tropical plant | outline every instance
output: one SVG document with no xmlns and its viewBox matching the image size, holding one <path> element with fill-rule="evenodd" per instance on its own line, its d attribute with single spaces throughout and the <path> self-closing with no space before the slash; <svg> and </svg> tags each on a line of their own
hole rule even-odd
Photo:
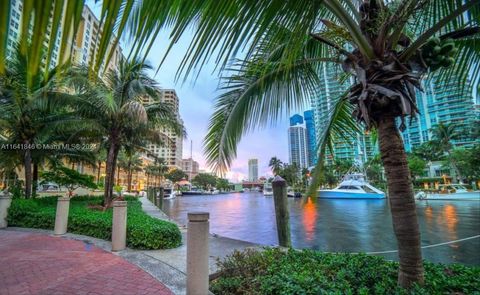
<svg viewBox="0 0 480 295">
<path fill-rule="evenodd" d="M 269 167 L 271 168 L 274 175 L 278 175 L 282 168 L 283 164 L 283 162 L 279 159 L 276 157 L 272 157 L 269 162 Z"/>
<path fill-rule="evenodd" d="M 209 189 L 215 186 L 217 182 L 217 180 L 216 176 L 206 173 L 200 173 L 194 177 L 192 181 L 192 183 L 203 188 L 204 189 Z"/>
<path fill-rule="evenodd" d="M 409 154 L 407 157 L 408 165 L 410 171 L 413 179 L 414 180 L 418 177 L 424 176 L 425 173 L 426 163 L 424 160 L 414 155 Z"/>
<path fill-rule="evenodd" d="M 458 131 L 458 127 L 453 123 L 448 124 L 440 123 L 431 128 L 430 132 L 432 133 L 432 137 L 435 144 L 441 149 L 444 154 L 448 155 L 452 169 L 454 169 L 456 176 L 461 183 L 463 180 L 454 157 L 450 157 L 453 149 L 452 141 L 457 139 L 460 137 L 460 133 Z"/>
<path fill-rule="evenodd" d="M 74 41 L 81 23 L 85 0 L 59 0 L 57 1 L 22 1 L 22 15 L 19 30 L 19 47 L 22 54 L 28 58 L 26 63 L 28 70 L 26 75 L 27 85 L 31 87 L 46 65 L 50 65 L 55 58 L 54 48 L 58 47 L 57 38 L 59 38 L 58 60 L 62 62 L 68 62 L 72 54 Z M 137 0 L 104 0 L 102 5 L 100 26 L 97 31 L 103 33 L 99 34 L 93 60 L 91 62 L 91 71 L 98 74 L 103 64 L 108 64 L 126 27 L 128 19 Z M 0 74 L 4 74 L 6 67 L 5 59 L 8 39 L 6 34 L 12 18 L 10 14 L 13 10 L 10 6 L 12 1 L 0 1 L 0 54 Z"/>
<path fill-rule="evenodd" d="M 471 148 L 461 149 L 457 149 L 453 150 L 451 154 L 448 158 L 450 163 L 453 161 L 458 165 L 460 171 L 465 178 L 472 181 L 480 180 L 480 144 L 477 144 Z"/>
<path fill-rule="evenodd" d="M 175 183 L 183 179 L 187 179 L 188 177 L 188 176 L 183 170 L 179 169 L 173 169 L 165 175 L 166 178 Z"/>
<path fill-rule="evenodd" d="M 60 68 L 55 68 L 47 72 L 40 72 L 31 78 L 28 66 L 28 57 L 17 48 L 12 58 L 8 59 L 6 67 L 0 77 L 0 135 L 2 143 L 11 147 L 1 152 L 9 158 L 9 167 L 22 162 L 25 174 L 25 197 L 29 198 L 32 193 L 32 181 L 38 179 L 38 167 L 45 161 L 55 162 L 64 157 L 79 155 L 82 151 L 62 148 L 47 149 L 42 144 L 53 145 L 59 143 L 73 143 L 73 138 L 69 136 L 83 129 L 83 123 L 68 110 L 65 101 L 72 101 L 76 97 L 61 89 L 63 85 L 58 76 Z"/>
<path fill-rule="evenodd" d="M 434 141 L 427 141 L 418 146 L 413 148 L 412 153 L 414 155 L 428 162 L 438 161 L 442 160 L 444 156 L 441 147 Z"/>
<path fill-rule="evenodd" d="M 332 110 L 319 141 L 319 154 L 316 173 L 321 173 L 323 166 L 323 155 L 332 138 L 360 128 L 351 119 L 356 118 L 367 129 L 377 129 L 381 156 L 387 178 L 390 207 L 399 250 L 399 264 L 398 285 L 409 288 L 415 283 L 424 283 L 424 273 L 420 246 L 421 241 L 410 174 L 403 144 L 396 122 L 400 120 L 400 129 L 404 128 L 403 118 L 417 114 L 415 91 L 426 76 L 437 71 L 439 79 L 455 77 L 462 82 L 469 76 L 478 85 L 480 74 L 480 56 L 478 19 L 480 19 L 480 0 L 430 0 L 364 1 L 338 0 L 224 1 L 221 6 L 215 1 L 198 1 L 176 0 L 156 5 L 154 0 L 145 0 L 134 11 L 134 21 L 131 26 L 132 36 L 140 36 L 137 45 L 142 50 L 143 41 L 153 37 L 144 32 L 153 32 L 153 36 L 163 26 L 173 24 L 173 45 L 192 23 L 196 28 L 193 40 L 177 73 L 185 76 L 201 68 L 213 53 L 220 69 L 228 69 L 221 88 L 224 93 L 218 97 L 205 142 L 206 158 L 215 170 L 225 171 L 235 156 L 238 144 L 244 132 L 275 120 L 290 109 L 304 105 L 320 85 L 317 75 L 325 70 L 324 63 L 341 65 L 346 77 L 353 76 L 355 83 L 343 97 L 333 101 Z M 233 60 L 241 52 L 245 60 Z M 312 189 L 317 185 L 315 174 Z"/>
<path fill-rule="evenodd" d="M 132 187 L 132 183 L 133 173 L 136 172 L 142 171 L 143 162 L 139 154 L 135 152 L 128 148 L 126 148 L 119 156 L 118 162 L 118 166 L 124 170 L 127 174 L 127 191 L 130 192 Z"/>
<path fill-rule="evenodd" d="M 218 178 L 216 179 L 216 183 L 215 185 L 218 190 L 225 191 L 229 191 L 231 189 L 230 184 L 228 180 L 229 179 L 222 178 Z"/>
<path fill-rule="evenodd" d="M 293 164 L 284 164 L 282 169 L 280 170 L 278 175 L 280 176 L 286 181 L 287 185 L 292 186 L 296 186 L 299 184 L 300 180 L 300 169 L 296 163 L 291 163 Z"/>
<path fill-rule="evenodd" d="M 67 188 L 69 197 L 73 197 L 73 191 L 80 187 L 89 188 L 93 189 L 97 187 L 94 181 L 94 177 L 90 175 L 81 174 L 75 170 L 62 166 L 56 166 L 54 170 L 44 172 L 40 175 L 43 180 L 41 183 L 53 182 L 59 185 Z"/>
<path fill-rule="evenodd" d="M 69 75 L 70 85 L 74 88 L 78 98 L 75 105 L 76 112 L 92 125 L 92 129 L 96 129 L 99 137 L 106 137 L 105 143 L 107 150 L 105 187 L 104 196 L 105 206 L 109 206 L 112 201 L 115 169 L 117 168 L 117 161 L 120 150 L 132 141 L 132 137 L 144 137 L 155 143 L 165 140 L 165 135 L 160 131 L 160 127 L 168 128 L 178 134 L 182 134 L 183 128 L 172 110 L 167 104 L 160 102 L 161 93 L 156 81 L 149 77 L 146 71 L 152 68 L 149 65 L 138 60 L 122 60 L 118 71 L 110 71 L 103 80 L 97 79 L 92 82 L 88 74 L 88 69 L 82 68 L 76 69 Z"/>
</svg>

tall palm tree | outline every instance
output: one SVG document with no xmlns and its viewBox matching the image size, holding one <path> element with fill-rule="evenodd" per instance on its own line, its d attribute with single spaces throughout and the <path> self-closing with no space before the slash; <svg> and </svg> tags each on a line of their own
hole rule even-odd
<svg viewBox="0 0 480 295">
<path fill-rule="evenodd" d="M 417 114 L 415 91 L 426 76 L 437 71 L 440 79 L 447 77 L 457 77 L 463 81 L 469 74 L 474 82 L 480 77 L 480 50 L 478 21 L 480 17 L 480 0 L 419 0 L 382 1 L 324 0 L 223 1 L 220 6 L 216 0 L 195 1 L 183 0 L 161 1 L 145 0 L 134 10 L 135 20 L 131 25 L 132 36 L 141 36 L 145 32 L 156 32 L 161 26 L 173 24 L 173 43 L 193 24 L 196 28 L 195 34 L 179 69 L 179 74 L 184 76 L 200 70 L 212 54 L 220 69 L 226 69 L 229 76 L 225 78 L 222 89 L 224 93 L 218 98 L 205 143 L 206 155 L 209 163 L 217 170 L 226 170 L 236 155 L 236 148 L 244 132 L 275 120 L 291 108 L 305 105 L 319 86 L 317 74 L 325 70 L 325 63 L 340 65 L 346 77 L 353 77 L 355 83 L 344 96 L 334 102 L 329 120 L 320 139 L 318 159 L 322 159 L 329 139 L 359 127 L 352 122 L 352 116 L 368 129 L 377 129 L 381 156 L 388 182 L 388 192 L 394 230 L 397 238 L 400 264 L 398 279 L 399 286 L 408 287 L 424 281 L 420 234 L 405 150 L 396 122 L 401 119 L 400 129 L 404 128 L 403 118 Z M 137 40 L 138 48 L 143 48 L 143 41 L 153 38 L 151 33 Z M 245 60 L 234 60 L 241 53 Z M 323 161 L 319 160 L 316 167 L 322 168 Z M 168 2 L 169 6 L 164 9 L 151 9 L 160 8 Z M 455 67 L 446 68 L 454 63 Z M 317 175 L 321 169 L 315 169 Z"/>
<path fill-rule="evenodd" d="M 73 130 L 84 124 L 66 107 L 65 102 L 76 98 L 62 89 L 63 84 L 58 78 L 59 68 L 55 68 L 47 72 L 42 71 L 31 77 L 28 66 L 28 57 L 17 48 L 12 58 L 8 59 L 3 74 L 0 74 L 0 134 L 8 144 L 22 144 L 21 148 L 14 148 L 12 155 L 22 162 L 25 174 L 25 197 L 30 198 L 32 191 L 33 174 L 32 165 L 38 172 L 38 165 L 46 158 L 62 152 L 69 153 L 64 150 L 44 150 L 37 148 L 38 144 L 65 142 L 69 138 L 64 134 L 72 134 Z"/>
<path fill-rule="evenodd" d="M 143 163 L 140 157 L 140 155 L 131 149 L 124 149 L 123 153 L 120 153 L 118 166 L 123 169 L 127 174 L 127 191 L 130 192 L 132 187 L 132 180 L 133 172 L 137 172 L 142 170 L 142 165 Z"/>
<path fill-rule="evenodd" d="M 458 127 L 453 123 L 447 124 L 443 123 L 439 123 L 429 130 L 432 134 L 433 140 L 437 145 L 444 153 L 448 155 L 451 166 L 455 171 L 456 176 L 462 184 L 463 179 L 461 175 L 454 157 L 451 157 L 451 152 L 453 148 L 452 141 L 458 139 L 461 135 L 458 131 Z"/>
<path fill-rule="evenodd" d="M 274 175 L 278 175 L 281 170 L 283 166 L 283 162 L 279 159 L 276 157 L 272 157 L 269 162 L 269 167 L 271 168 Z"/>
<path fill-rule="evenodd" d="M 156 81 L 148 76 L 147 70 L 152 69 L 149 65 L 138 60 L 125 60 L 120 63 L 119 71 L 110 71 L 103 80 L 97 79 L 92 81 L 87 68 L 75 69 L 70 75 L 70 82 L 79 97 L 75 107 L 77 112 L 98 131 L 98 135 L 105 137 L 107 151 L 106 164 L 106 173 L 104 197 L 104 206 L 109 206 L 113 198 L 114 177 L 119 152 L 126 144 L 130 143 L 132 137 L 138 138 L 143 136 L 147 136 L 153 139 L 159 139 L 165 136 L 159 131 L 162 126 L 179 134 L 183 133 L 183 128 L 172 110 L 167 104 L 160 102 L 161 93 Z M 145 103 L 145 99 L 152 102 Z"/>
</svg>

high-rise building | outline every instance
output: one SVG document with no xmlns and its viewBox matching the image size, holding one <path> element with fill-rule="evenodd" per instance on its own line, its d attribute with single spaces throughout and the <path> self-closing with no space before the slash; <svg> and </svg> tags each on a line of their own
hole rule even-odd
<svg viewBox="0 0 480 295">
<path fill-rule="evenodd" d="M 321 82 L 317 92 L 317 96 L 312 98 L 311 105 L 312 105 L 316 139 L 317 143 L 322 138 L 327 124 L 332 114 L 333 108 L 335 104 L 346 92 L 352 84 L 352 80 L 346 80 L 341 82 L 340 76 L 343 72 L 339 67 L 323 64 L 321 72 L 319 76 Z M 356 161 L 360 163 L 366 162 L 375 152 L 368 135 L 364 134 L 359 134 L 358 136 L 335 140 L 333 147 L 333 155 L 328 155 L 327 160 L 335 159 L 340 160 Z"/>
<path fill-rule="evenodd" d="M 82 17 L 74 40 L 73 45 L 67 46 L 67 57 L 70 52 L 69 56 L 74 65 L 92 65 L 99 45 L 101 34 L 99 30 L 100 26 L 100 22 L 88 6 L 85 5 L 82 12 Z M 19 40 L 21 33 L 21 26 L 23 15 L 23 0 L 11 0 L 10 5 L 10 22 L 7 34 L 8 38 L 7 45 L 6 56 L 9 57 L 13 56 L 16 44 Z M 107 66 L 103 63 L 100 68 L 100 74 L 108 72 L 108 70 L 118 70 L 120 62 L 124 58 L 121 47 L 117 44 L 112 56 Z M 63 28 L 62 24 L 59 28 L 56 38 L 53 45 L 52 56 L 49 67 L 52 68 L 56 66 L 60 63 L 59 59 L 60 45 Z M 51 27 L 49 27 L 46 33 L 47 39 L 43 49 L 46 51 L 47 47 L 51 41 L 49 39 Z M 107 52 L 109 52 L 113 43 L 112 39 Z M 46 57 L 42 61 L 42 66 L 45 67 Z"/>
<path fill-rule="evenodd" d="M 452 141 L 453 145 L 459 147 L 467 147 L 472 145 L 476 140 L 470 136 L 469 131 L 480 118 L 480 114 L 476 111 L 475 100 L 467 85 L 463 86 L 458 84 L 458 80 L 454 78 L 438 82 L 435 78 L 424 81 L 424 92 L 417 91 L 417 104 L 420 114 L 410 122 L 406 122 L 406 130 L 402 133 L 406 150 L 409 151 L 425 142 L 433 139 L 431 129 L 436 125 L 440 123 L 449 124 L 455 124 L 459 129 L 461 136 L 456 140 Z"/>
<path fill-rule="evenodd" d="M 249 159 L 248 162 L 248 167 L 249 171 L 248 175 L 249 181 L 257 181 L 258 179 L 258 159 Z"/>
<path fill-rule="evenodd" d="M 317 161 L 317 148 L 316 150 L 317 143 L 315 129 L 315 123 L 314 114 L 313 110 L 308 110 L 304 112 L 304 119 L 306 130 L 307 136 L 307 140 L 308 162 L 308 167 L 311 167 L 316 165 Z"/>
<path fill-rule="evenodd" d="M 301 168 L 307 168 L 309 155 L 308 154 L 307 131 L 304 122 L 303 117 L 297 114 L 290 118 L 290 126 L 288 130 L 289 161 L 291 164 L 295 164 Z"/>
<path fill-rule="evenodd" d="M 72 60 L 75 64 L 84 65 L 92 65 L 97 56 L 97 49 L 100 43 L 100 37 L 102 33 L 100 30 L 100 22 L 96 17 L 89 7 L 85 4 L 82 14 L 82 18 L 80 22 L 76 37 L 73 45 Z M 105 60 L 100 67 L 100 73 L 107 73 L 112 70 L 114 71 L 118 71 L 120 62 L 124 57 L 120 46 L 117 45 L 107 66 L 105 66 Z M 112 39 L 108 47 L 107 52 L 108 53 L 112 47 L 114 40 Z"/>
<path fill-rule="evenodd" d="M 149 144 L 149 151 L 154 154 L 158 157 L 166 160 L 167 164 L 170 168 L 175 168 L 182 169 L 183 135 L 178 135 L 172 130 L 163 126 L 160 131 L 170 139 L 162 145 L 154 144 Z M 179 99 L 174 89 L 163 89 L 160 101 L 167 104 L 181 122 L 179 111 Z"/>
<path fill-rule="evenodd" d="M 183 159 L 182 162 L 182 170 L 187 174 L 190 181 L 194 178 L 199 174 L 199 163 L 191 158 L 187 158 L 189 159 Z"/>
</svg>

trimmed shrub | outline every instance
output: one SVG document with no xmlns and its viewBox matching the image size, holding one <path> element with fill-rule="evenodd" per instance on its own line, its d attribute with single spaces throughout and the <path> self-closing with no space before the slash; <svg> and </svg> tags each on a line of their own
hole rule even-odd
<svg viewBox="0 0 480 295">
<path fill-rule="evenodd" d="M 275 248 L 267 248 L 263 251 L 247 250 L 243 252 L 235 252 L 223 260 L 218 262 L 222 275 L 211 284 L 211 291 L 216 294 L 364 294 L 479 294 L 480 286 L 480 267 L 469 267 L 457 264 L 447 265 L 425 262 L 425 285 L 416 287 L 408 291 L 397 286 L 397 277 L 398 263 L 386 260 L 381 257 L 362 254 L 324 253 L 311 250 L 282 250 Z"/>
<path fill-rule="evenodd" d="M 134 197 L 128 197 L 124 199 L 128 202 L 127 217 L 127 246 L 136 249 L 165 249 L 178 247 L 181 243 L 181 235 L 177 226 L 173 223 L 156 219 L 145 214 L 141 208 L 141 202 Z M 103 199 L 99 197 L 73 197 L 70 202 L 70 206 L 68 226 L 68 232 L 72 233 L 85 235 L 106 240 L 111 240 L 111 234 L 113 210 L 109 209 L 104 212 L 88 208 L 89 205 L 100 205 Z M 57 197 L 47 197 L 38 199 L 14 199 L 9 209 L 8 216 L 8 222 L 10 226 L 14 226 L 31 228 L 50 229 L 54 228 Z"/>
</svg>

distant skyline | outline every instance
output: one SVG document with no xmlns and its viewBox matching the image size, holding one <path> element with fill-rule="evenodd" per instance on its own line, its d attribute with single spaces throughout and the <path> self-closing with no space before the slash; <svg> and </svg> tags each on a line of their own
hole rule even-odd
<svg viewBox="0 0 480 295">
<path fill-rule="evenodd" d="M 203 140 L 208 128 L 209 119 L 213 111 L 215 98 L 219 95 L 218 89 L 218 73 L 213 71 L 215 64 L 211 61 L 205 66 L 195 83 L 190 79 L 183 83 L 174 81 L 177 68 L 188 46 L 192 36 L 191 32 L 184 35 L 176 44 L 155 77 L 162 88 L 172 88 L 176 90 L 180 100 L 180 114 L 184 122 L 188 137 L 184 140 L 183 149 L 183 158 L 190 158 L 190 140 L 193 140 L 193 159 L 198 162 L 201 170 L 208 170 L 203 152 Z M 275 156 L 284 162 L 288 162 L 288 119 L 291 114 L 303 112 L 303 108 L 284 115 L 275 125 L 257 129 L 243 137 L 238 147 L 237 154 L 226 177 L 233 181 L 240 181 L 248 178 L 248 158 L 258 158 L 258 176 L 272 176 L 271 170 L 268 166 L 270 158 Z M 149 62 L 154 68 L 153 76 L 167 48 L 170 43 L 168 31 L 163 31 L 157 38 L 147 58 Z M 87 4 L 97 16 L 100 16 L 101 3 L 96 4 L 91 0 L 87 0 Z M 129 46 L 123 39 L 121 43 L 125 56 L 129 53 Z"/>
</svg>

